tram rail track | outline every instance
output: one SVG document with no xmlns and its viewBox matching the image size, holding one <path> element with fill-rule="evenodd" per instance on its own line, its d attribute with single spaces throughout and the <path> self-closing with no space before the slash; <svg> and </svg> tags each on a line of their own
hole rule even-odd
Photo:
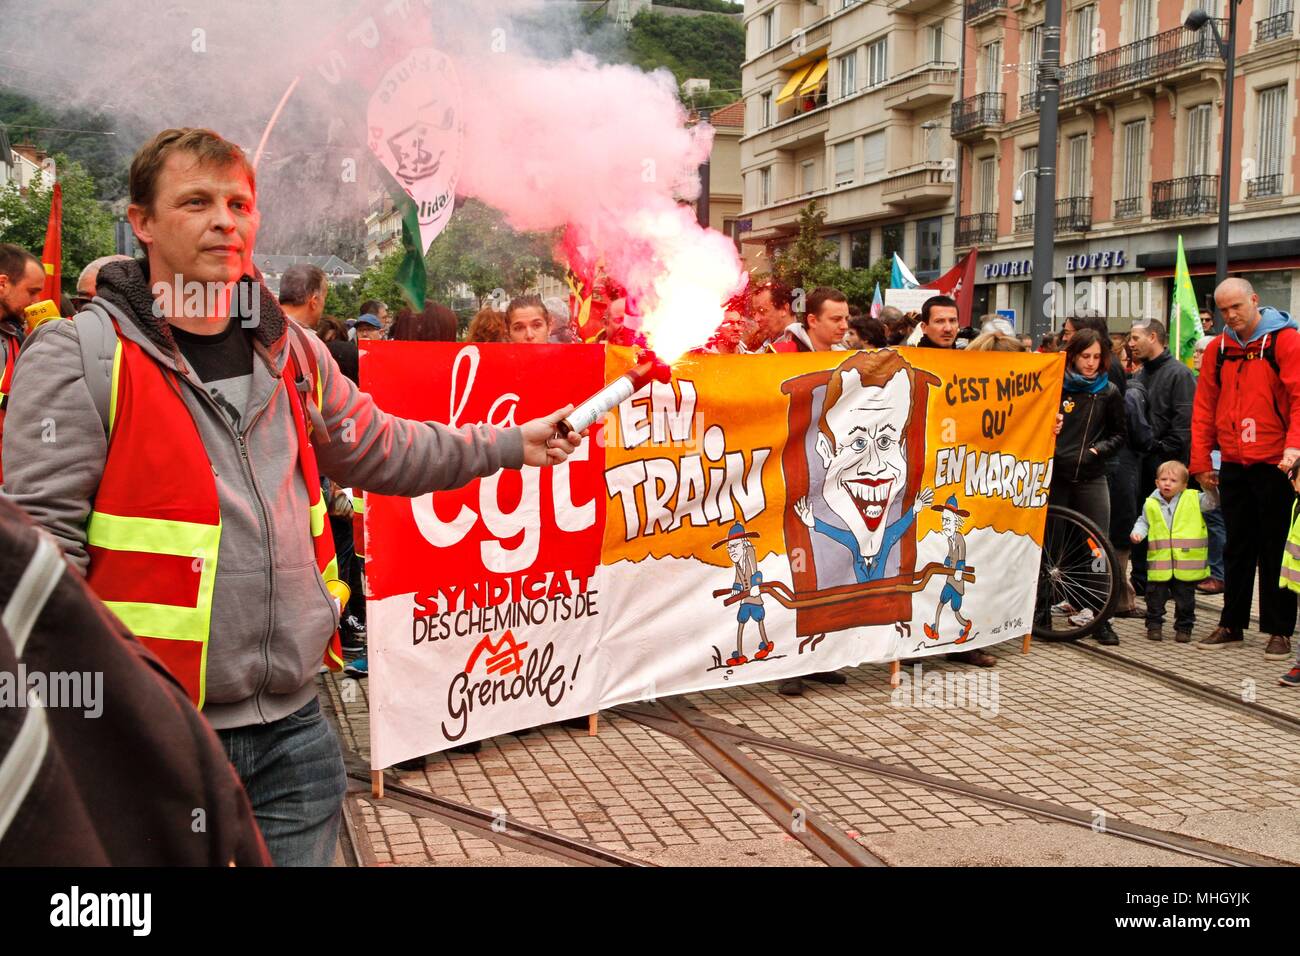
<svg viewBox="0 0 1300 956">
<path fill-rule="evenodd" d="M 1209 841 L 1135 824 L 1119 818 L 1107 817 L 1100 826 L 1093 814 L 1063 805 L 1021 796 L 926 773 L 910 768 L 760 734 L 707 715 L 692 706 L 670 701 L 659 708 L 643 705 L 625 705 L 615 709 L 616 713 L 649 727 L 682 738 L 673 728 L 674 721 L 687 723 L 695 732 L 706 738 L 722 737 L 760 751 L 765 750 L 803 758 L 892 780 L 1021 811 L 1029 815 L 1075 826 L 1182 855 L 1232 867 L 1288 865 L 1285 861 L 1213 843 Z"/>
</svg>

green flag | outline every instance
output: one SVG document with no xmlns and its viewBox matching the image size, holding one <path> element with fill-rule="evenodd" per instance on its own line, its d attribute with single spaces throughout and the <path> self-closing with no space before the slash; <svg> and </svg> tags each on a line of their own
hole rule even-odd
<svg viewBox="0 0 1300 956">
<path fill-rule="evenodd" d="M 402 212 L 402 242 L 404 256 L 395 274 L 396 283 L 416 311 L 422 311 L 426 303 L 427 278 L 416 204 L 405 192 L 397 191 L 393 198 Z"/>
<path fill-rule="evenodd" d="M 1197 304 L 1185 255 L 1183 240 L 1180 234 L 1178 241 L 1174 291 L 1172 300 L 1169 327 L 1169 346 L 1175 359 L 1182 362 L 1190 368 L 1194 367 L 1196 344 L 1202 336 L 1202 331 Z"/>
</svg>

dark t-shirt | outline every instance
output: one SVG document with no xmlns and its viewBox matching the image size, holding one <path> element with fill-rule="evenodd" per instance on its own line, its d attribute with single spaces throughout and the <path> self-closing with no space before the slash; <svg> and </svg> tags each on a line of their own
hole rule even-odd
<svg viewBox="0 0 1300 956">
<path fill-rule="evenodd" d="M 206 387 L 211 397 L 227 416 L 234 428 L 240 430 L 250 391 L 253 367 L 253 347 L 249 332 L 233 319 L 224 331 L 215 335 L 199 335 L 173 327 L 171 331 L 183 356 Z"/>
</svg>

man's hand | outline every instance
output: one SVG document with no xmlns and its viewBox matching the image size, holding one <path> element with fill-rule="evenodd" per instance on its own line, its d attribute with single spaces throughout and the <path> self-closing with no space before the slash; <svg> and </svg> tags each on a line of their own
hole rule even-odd
<svg viewBox="0 0 1300 956">
<path fill-rule="evenodd" d="M 1130 538 L 1131 542 L 1135 544 L 1139 543 L 1143 540 L 1143 536 L 1136 533 L 1131 533 Z"/>
<path fill-rule="evenodd" d="M 545 417 L 532 420 L 521 425 L 525 464 L 541 467 L 562 463 L 580 445 L 582 437 L 572 430 L 564 438 L 556 437 L 559 424 L 575 408 L 571 403 Z"/>
<path fill-rule="evenodd" d="M 1296 464 L 1297 460 L 1300 460 L 1300 449 L 1294 448 L 1286 448 L 1278 467 L 1284 472 L 1289 472 Z"/>
<path fill-rule="evenodd" d="M 811 506 L 809 504 L 806 497 L 803 497 L 794 503 L 794 509 L 799 519 L 810 529 L 814 527 L 815 521 Z"/>
<path fill-rule="evenodd" d="M 933 501 L 934 495 L 933 489 L 927 488 L 919 492 L 913 507 L 914 512 L 918 514 L 927 507 L 931 505 Z"/>
<path fill-rule="evenodd" d="M 1217 491 L 1219 486 L 1218 473 L 1212 470 L 1197 474 L 1195 477 L 1202 490 L 1208 491 L 1213 490 Z"/>
<path fill-rule="evenodd" d="M 1054 436 L 1059 436 L 1063 426 L 1063 414 L 1057 413 L 1053 432 Z"/>
</svg>

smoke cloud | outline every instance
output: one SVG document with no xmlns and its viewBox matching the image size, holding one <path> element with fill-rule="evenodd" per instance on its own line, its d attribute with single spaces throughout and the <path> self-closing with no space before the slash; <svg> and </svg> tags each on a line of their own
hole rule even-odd
<svg viewBox="0 0 1300 956">
<path fill-rule="evenodd" d="M 710 154 L 711 131 L 689 127 L 669 72 L 650 73 L 597 59 L 621 42 L 619 31 L 579 29 L 577 5 L 545 0 L 363 0 L 276 0 L 49 0 L 40 4 L 0 0 L 0 22 L 9 23 L 0 53 L 4 82 L 54 105 L 102 108 L 141 140 L 168 125 L 210 126 L 253 152 L 277 103 L 295 77 L 302 77 L 269 139 L 259 169 L 259 203 L 263 208 L 262 252 L 282 252 L 267 240 L 305 230 L 318 241 L 360 227 L 375 179 L 365 144 L 365 104 L 386 67 L 416 47 L 433 46 L 454 59 L 462 90 L 463 153 L 457 191 L 499 208 L 516 229 L 564 229 L 586 251 L 601 257 L 604 272 L 638 301 L 650 343 L 669 359 L 702 342 L 719 322 L 722 302 L 743 286 L 744 276 L 732 241 L 697 225 L 689 202 L 700 192 L 696 168 Z"/>
</svg>

